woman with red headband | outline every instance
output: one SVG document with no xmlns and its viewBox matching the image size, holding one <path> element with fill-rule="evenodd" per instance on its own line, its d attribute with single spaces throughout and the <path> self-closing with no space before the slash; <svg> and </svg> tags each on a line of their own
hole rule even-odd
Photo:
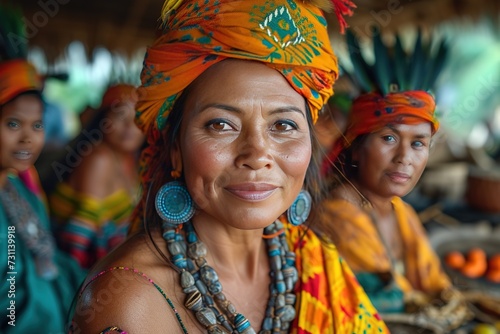
<svg viewBox="0 0 500 334">
<path fill-rule="evenodd" d="M 425 231 L 414 209 L 402 200 L 416 185 L 426 166 L 433 137 L 440 127 L 435 114 L 436 104 L 433 96 L 424 89 L 419 89 L 415 86 L 399 91 L 393 84 L 391 91 L 386 87 L 362 94 L 354 100 L 349 113 L 345 132 L 335 142 L 323 164 L 323 172 L 330 188 L 330 197 L 323 202 L 319 225 L 329 229 L 329 233 L 341 254 L 352 269 L 377 309 L 382 313 L 404 312 L 410 293 L 423 292 L 427 302 L 441 297 L 446 299 L 457 292 L 451 290 L 452 284 L 442 269 L 440 261 L 430 245 Z M 453 308 L 454 314 L 442 320 L 448 326 L 458 326 L 467 312 L 463 307 L 460 312 Z M 397 67 L 397 61 L 393 61 L 391 66 Z M 380 44 L 380 40 L 375 37 L 374 42 Z M 384 73 L 390 78 L 390 72 Z"/>
<path fill-rule="evenodd" d="M 136 211 L 137 222 L 126 242 L 96 266 L 83 286 L 75 309 L 73 327 L 75 332 L 97 333 L 107 327 L 107 332 L 150 333 L 385 333 L 386 327 L 332 244 L 319 238 L 306 221 L 318 200 L 318 164 L 313 160 L 316 143 L 311 129 L 318 113 L 332 93 L 332 86 L 337 76 L 337 62 L 330 45 L 323 12 L 311 2 L 290 0 L 214 0 L 200 1 L 166 1 L 164 8 L 164 33 L 146 53 L 139 96 L 137 122 L 147 135 L 149 145 L 142 155 L 143 199 Z"/>
</svg>

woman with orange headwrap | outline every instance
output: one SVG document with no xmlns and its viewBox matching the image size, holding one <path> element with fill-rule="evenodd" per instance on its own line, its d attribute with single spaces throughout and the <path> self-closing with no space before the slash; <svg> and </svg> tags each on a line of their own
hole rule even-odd
<svg viewBox="0 0 500 334">
<path fill-rule="evenodd" d="M 190 1 L 166 1 L 164 9 L 164 33 L 146 54 L 139 96 L 137 122 L 147 135 L 149 147 L 143 152 L 143 199 L 136 211 L 137 222 L 125 243 L 96 266 L 81 290 L 75 312 L 73 327 L 84 332 L 97 332 L 108 326 L 116 325 L 130 333 L 201 333 L 385 333 L 386 329 L 347 266 L 339 257 L 333 245 L 320 239 L 312 229 L 301 225 L 319 198 L 315 173 L 318 166 L 312 158 L 316 145 L 311 129 L 319 111 L 332 93 L 332 85 L 337 76 L 337 62 L 330 45 L 323 12 L 311 2 L 288 0 L 214 0 Z M 109 327 L 107 331 L 119 332 L 118 327 Z"/>
<path fill-rule="evenodd" d="M 0 249 L 0 268 L 2 283 L 0 287 L 0 307 L 2 314 L 0 321 L 0 332 L 8 334 L 15 333 L 28 333 L 41 330 L 46 333 L 61 333 L 64 329 L 65 317 L 73 296 L 84 275 L 77 263 L 64 253 L 58 250 L 52 234 L 47 211 L 40 188 L 34 164 L 40 153 L 44 144 L 42 81 L 36 70 L 25 58 L 25 54 L 8 53 L 8 44 L 0 44 Z M 22 25 L 21 14 L 11 8 L 0 5 L 0 20 L 2 24 L 15 23 Z M 9 35 L 22 36 L 22 31 L 9 31 L 1 30 L 0 41 L 8 41 Z M 15 44 L 9 51 L 19 50 L 19 45 Z"/>
<path fill-rule="evenodd" d="M 330 186 L 330 197 L 322 203 L 323 212 L 318 217 L 318 224 L 328 230 L 340 253 L 351 267 L 373 303 L 381 313 L 405 312 L 405 300 L 416 291 L 422 292 L 432 300 L 451 288 L 451 282 L 442 270 L 440 261 L 430 245 L 424 229 L 416 213 L 411 206 L 400 199 L 413 189 L 424 171 L 428 158 L 432 138 L 439 129 L 439 124 L 435 114 L 436 105 L 433 96 L 423 89 L 413 88 L 401 91 L 396 90 L 385 93 L 382 89 L 362 94 L 352 102 L 345 133 L 335 142 L 323 164 L 323 173 Z M 465 308 L 444 320 L 446 326 L 458 326 L 467 312 Z"/>
<path fill-rule="evenodd" d="M 103 96 L 101 105 L 94 116 L 70 145 L 71 149 L 67 149 L 60 161 L 52 164 L 56 176 L 59 182 L 50 196 L 50 206 L 53 219 L 57 223 L 58 240 L 62 248 L 72 255 L 84 268 L 88 268 L 124 240 L 129 226 L 131 213 L 137 201 L 139 190 L 135 157 L 145 138 L 133 121 L 135 114 L 135 107 L 138 97 L 136 87 L 128 84 L 117 84 L 108 88 Z"/>
</svg>

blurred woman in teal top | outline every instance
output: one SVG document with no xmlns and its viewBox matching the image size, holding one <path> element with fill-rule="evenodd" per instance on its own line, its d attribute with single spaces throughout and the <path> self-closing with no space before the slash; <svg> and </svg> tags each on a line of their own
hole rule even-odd
<svg viewBox="0 0 500 334">
<path fill-rule="evenodd" d="M 33 333 L 56 334 L 64 333 L 67 312 L 84 274 L 76 262 L 64 253 L 57 250 L 51 231 L 46 206 L 36 188 L 36 182 L 30 182 L 36 174 L 33 165 L 44 146 L 43 107 L 41 95 L 41 79 L 32 65 L 22 58 L 5 60 L 4 55 L 0 47 L 0 281 L 0 333 Z"/>
</svg>

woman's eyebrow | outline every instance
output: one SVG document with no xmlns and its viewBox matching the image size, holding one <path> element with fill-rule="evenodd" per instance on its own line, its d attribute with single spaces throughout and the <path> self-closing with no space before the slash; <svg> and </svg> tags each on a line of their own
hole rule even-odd
<svg viewBox="0 0 500 334">
<path fill-rule="evenodd" d="M 304 110 L 294 106 L 287 106 L 283 107 L 280 107 L 271 111 L 271 114 L 283 113 L 290 112 L 294 112 L 298 113 L 305 118 L 306 116 Z"/>
<path fill-rule="evenodd" d="M 236 107 L 224 104 L 216 103 L 211 103 L 204 105 L 199 109 L 198 113 L 201 113 L 211 108 L 224 110 L 236 113 L 240 113 L 243 111 L 242 110 Z"/>
<path fill-rule="evenodd" d="M 199 113 L 201 113 L 211 108 L 219 109 L 228 111 L 236 113 L 242 113 L 241 109 L 236 107 L 224 104 L 216 103 L 211 103 L 202 106 L 199 111 Z M 298 113 L 305 118 L 305 112 L 301 109 L 295 106 L 284 106 L 275 109 L 270 112 L 270 114 L 275 114 L 289 112 L 294 112 Z"/>
</svg>

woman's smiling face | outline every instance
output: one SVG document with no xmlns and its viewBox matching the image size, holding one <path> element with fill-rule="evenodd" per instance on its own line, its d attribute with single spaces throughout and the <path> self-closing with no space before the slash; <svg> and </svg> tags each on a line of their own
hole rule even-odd
<svg viewBox="0 0 500 334">
<path fill-rule="evenodd" d="M 198 213 L 239 228 L 255 229 L 267 226 L 289 208 L 301 189 L 311 157 L 311 139 L 305 99 L 293 89 L 279 72 L 257 62 L 238 60 L 225 60 L 209 68 L 197 79 L 189 90 L 184 111 L 179 140 L 172 155 L 174 168 L 182 170 L 188 189 L 198 208 Z"/>
</svg>

